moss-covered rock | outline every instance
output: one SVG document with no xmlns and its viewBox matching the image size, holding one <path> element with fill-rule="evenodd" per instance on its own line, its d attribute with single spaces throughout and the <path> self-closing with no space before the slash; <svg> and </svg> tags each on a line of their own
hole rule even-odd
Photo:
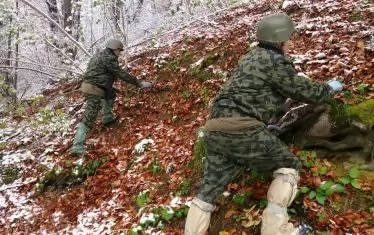
<svg viewBox="0 0 374 235">
<path fill-rule="evenodd" d="M 356 119 L 361 122 L 369 129 L 373 127 L 374 125 L 374 100 L 366 100 L 356 105 L 348 106 L 346 106 L 345 110 L 345 114 L 349 117 L 355 119 Z"/>
<path fill-rule="evenodd" d="M 98 169 L 104 162 L 108 161 L 107 156 L 99 159 L 87 162 L 86 164 L 78 164 L 74 166 L 70 166 L 65 168 L 59 167 L 53 167 L 50 171 L 46 172 L 39 182 L 37 188 L 37 193 L 42 193 L 48 188 L 62 188 L 69 187 L 73 185 L 78 184 L 84 181 L 88 176 L 95 175 Z"/>
</svg>

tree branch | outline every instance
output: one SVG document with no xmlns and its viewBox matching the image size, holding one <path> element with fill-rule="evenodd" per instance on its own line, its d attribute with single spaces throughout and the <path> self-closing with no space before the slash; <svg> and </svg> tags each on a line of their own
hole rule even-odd
<svg viewBox="0 0 374 235">
<path fill-rule="evenodd" d="M 9 51 L 18 55 L 18 56 L 28 60 L 35 63 L 38 63 L 38 61 L 34 60 L 27 56 L 20 53 L 15 52 L 17 51 L 11 50 L 7 50 Z M 1 46 L 0 48 L 1 50 Z"/>
<path fill-rule="evenodd" d="M 216 26 L 214 21 L 214 23 L 212 22 L 208 22 L 196 17 L 192 15 L 188 12 L 182 8 L 180 8 L 182 12 L 186 13 L 187 15 L 191 17 L 197 21 L 199 21 L 208 25 L 213 26 L 211 27 L 216 27 L 217 29 L 217 24 Z"/>
<path fill-rule="evenodd" d="M 58 48 L 51 42 L 47 39 L 45 37 L 41 36 L 45 42 L 54 48 L 59 52 L 66 58 L 71 62 L 72 62 L 72 64 L 82 72 L 84 73 L 83 69 L 82 69 L 77 65 L 76 65 L 74 61 L 62 51 Z"/>
<path fill-rule="evenodd" d="M 105 33 L 105 34 L 95 41 L 93 42 L 89 48 L 91 49 L 101 40 L 107 36 L 108 36 L 109 33 Z"/>
<path fill-rule="evenodd" d="M 68 33 L 56 22 L 48 15 L 39 9 L 27 0 L 19 0 L 21 1 L 36 11 L 42 15 L 46 18 L 54 25 L 66 36 L 79 48 L 84 52 L 87 56 L 92 57 L 92 55 L 78 42 Z"/>
<path fill-rule="evenodd" d="M 23 63 L 39 66 L 41 66 L 47 68 L 53 69 L 66 71 L 74 73 L 80 75 L 82 75 L 82 73 L 77 72 L 70 70 L 72 69 L 66 68 L 62 68 L 49 66 L 41 64 L 25 61 L 22 60 L 10 59 L 0 57 L 0 59 L 2 59 L 10 61 L 17 61 Z"/>
<path fill-rule="evenodd" d="M 0 70 L 1 68 L 4 69 L 11 69 L 24 70 L 28 70 L 33 71 L 39 73 L 40 73 L 51 76 L 52 77 L 53 77 L 64 78 L 58 75 L 55 75 L 45 72 L 35 69 L 26 67 L 17 67 L 17 68 L 13 66 L 0 66 Z"/>
</svg>

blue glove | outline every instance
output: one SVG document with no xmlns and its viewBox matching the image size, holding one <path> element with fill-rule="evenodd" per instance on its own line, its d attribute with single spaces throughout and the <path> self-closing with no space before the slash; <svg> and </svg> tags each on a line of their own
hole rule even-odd
<svg viewBox="0 0 374 235">
<path fill-rule="evenodd" d="M 148 88 L 152 87 L 152 83 L 151 82 L 141 81 L 140 82 L 140 87 L 143 88 Z"/>
<path fill-rule="evenodd" d="M 343 84 L 338 81 L 334 80 L 331 80 L 326 83 L 331 87 L 331 88 L 334 93 L 341 92 L 343 88 Z"/>
</svg>

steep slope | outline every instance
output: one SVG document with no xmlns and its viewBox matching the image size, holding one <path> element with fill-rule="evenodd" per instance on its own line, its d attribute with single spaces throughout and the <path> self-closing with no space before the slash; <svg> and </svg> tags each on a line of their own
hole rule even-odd
<svg viewBox="0 0 374 235">
<path fill-rule="evenodd" d="M 83 98 L 79 92 L 70 92 L 74 84 L 65 85 L 44 93 L 45 97 L 30 102 L 28 108 L 15 119 L 2 119 L 6 124 L 1 133 L 2 149 L 2 175 L 14 176 L 17 180 L 0 188 L 0 232 L 4 234 L 59 233 L 90 234 L 126 234 L 127 229 L 139 230 L 139 234 L 161 234 L 160 229 L 166 234 L 182 234 L 183 225 L 186 208 L 184 204 L 194 196 L 201 176 L 200 165 L 192 160 L 200 127 L 207 117 L 209 104 L 240 58 L 248 49 L 249 42 L 253 41 L 256 22 L 270 9 L 270 0 L 235 8 L 208 19 L 211 25 L 198 21 L 157 41 L 150 42 L 146 51 L 131 58 L 131 73 L 155 83 L 155 88 L 138 90 L 124 83 L 115 84 L 120 91 L 115 108 L 116 115 L 120 117 L 119 122 L 109 128 L 103 128 L 99 120 L 87 140 L 88 152 L 85 156 L 85 165 L 77 158 L 69 156 L 67 150 L 74 133 L 73 129 L 81 118 Z M 374 61 L 373 4 L 363 1 L 313 1 L 302 4 L 302 10 L 293 4 L 285 9 L 298 22 L 300 34 L 293 52 L 299 69 L 315 80 L 325 81 L 333 77 L 343 77 L 348 92 L 342 94 L 341 100 L 350 103 L 355 102 L 357 98 L 372 98 Z M 361 181 L 362 192 L 347 187 L 348 196 L 356 195 L 363 202 L 347 206 L 348 209 L 333 211 L 305 197 L 300 199 L 295 207 L 295 220 L 314 221 L 313 226 L 315 231 L 348 232 L 355 234 L 370 234 L 373 222 L 369 220 L 373 212 L 367 212 L 367 192 L 373 191 L 373 180 Z M 269 181 L 252 175 L 228 186 L 231 195 L 219 200 L 217 213 L 213 214 L 211 235 L 226 230 L 223 234 L 254 234 L 258 229 L 259 213 L 255 211 L 262 207 L 261 203 L 253 210 L 242 210 L 249 207 L 239 202 L 246 199 L 245 192 L 251 191 L 251 198 L 248 203 L 264 202 Z M 42 189 L 42 179 L 49 179 L 54 187 L 35 195 L 36 188 Z M 75 171 L 78 165 L 83 169 L 83 173 L 72 179 L 60 173 Z M 311 179 L 317 179 L 309 169 L 304 171 L 302 184 L 309 184 Z M 140 224 L 151 225 L 140 231 Z M 365 87 L 365 94 L 361 93 L 360 85 Z M 148 140 L 148 144 L 138 145 L 143 140 Z M 53 165 L 60 166 L 54 171 L 50 171 Z M 42 110 L 37 107 L 51 107 Z"/>
</svg>

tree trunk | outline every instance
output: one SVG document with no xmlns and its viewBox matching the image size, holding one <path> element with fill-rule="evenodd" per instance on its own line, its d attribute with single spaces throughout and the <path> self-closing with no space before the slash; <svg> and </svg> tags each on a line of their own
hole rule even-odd
<svg viewBox="0 0 374 235">
<path fill-rule="evenodd" d="M 57 5 L 57 0 L 45 0 L 45 1 L 47 5 L 48 12 L 50 16 L 54 21 L 59 22 L 60 20 Z M 50 23 L 50 27 L 52 31 L 56 31 L 56 26 L 52 23 Z"/>
<path fill-rule="evenodd" d="M 73 28 L 72 36 L 77 40 L 75 41 L 79 41 L 81 32 L 81 4 L 79 4 L 77 0 L 75 0 L 73 1 L 77 4 L 74 4 L 74 9 L 73 20 L 72 24 Z M 75 61 L 77 53 L 77 48 L 75 45 L 73 49 L 73 58 Z"/>
<path fill-rule="evenodd" d="M 9 60 L 6 61 L 6 65 L 8 66 L 11 66 L 11 60 L 9 59 L 12 59 L 12 35 L 11 31 L 8 33 L 7 48 L 8 46 L 7 57 Z M 9 71 L 10 70 L 6 70 L 5 75 L 5 82 L 8 86 L 13 83 L 11 75 Z M 6 90 L 5 88 L 5 95 L 8 96 L 10 95 L 7 88 Z M 12 23 L 12 17 L 10 17 L 9 22 L 10 26 Z"/>
<path fill-rule="evenodd" d="M 125 46 L 124 54 L 125 64 L 125 68 L 128 68 L 128 59 L 129 55 L 128 48 L 128 22 L 127 20 L 128 12 L 125 7 L 124 4 L 121 8 L 122 22 L 123 31 L 124 35 L 124 48 Z"/>
<path fill-rule="evenodd" d="M 24 3 L 30 7 L 35 10 L 46 18 L 52 23 L 66 36 L 78 47 L 88 56 L 91 57 L 92 55 L 81 45 L 70 35 L 72 34 L 67 33 L 61 26 L 45 13 L 39 9 L 34 5 L 27 0 L 20 0 Z"/>
<path fill-rule="evenodd" d="M 138 23 L 139 21 L 138 19 L 142 9 L 144 1 L 142 0 L 138 0 L 135 11 L 131 17 L 131 19 L 129 19 L 129 23 Z"/>
<path fill-rule="evenodd" d="M 72 28 L 72 19 L 71 15 L 72 9 L 72 0 L 63 0 L 62 8 L 63 22 L 64 29 L 70 34 L 71 34 Z"/>
<path fill-rule="evenodd" d="M 17 70 L 19 65 L 18 64 L 19 45 L 18 40 L 20 36 L 20 31 L 18 26 L 17 28 L 16 35 L 15 52 L 15 60 L 16 58 L 15 65 L 15 69 L 13 82 L 13 86 L 14 92 L 12 95 L 12 99 L 13 103 L 17 103 L 17 90 L 18 76 L 18 72 Z M 17 17 L 18 15 L 19 7 L 19 3 L 18 0 L 16 0 L 15 7 L 16 7 Z"/>
<path fill-rule="evenodd" d="M 110 4 L 111 13 L 111 17 L 114 28 L 114 33 L 115 33 L 114 37 L 117 39 L 121 39 L 120 38 L 124 39 L 124 36 L 120 27 L 120 5 L 121 5 L 119 0 L 114 0 L 113 3 Z"/>
<path fill-rule="evenodd" d="M 73 16 L 72 13 L 72 9 L 73 3 L 71 3 L 75 0 L 63 0 L 63 4 L 62 8 L 64 20 L 63 19 L 64 24 L 64 28 L 76 41 L 76 37 L 73 33 L 75 30 L 73 23 L 75 19 L 74 20 L 75 13 Z M 66 55 L 67 53 L 70 57 L 70 58 L 74 60 L 76 56 L 77 51 L 76 50 L 73 46 L 73 48 L 68 45 L 65 45 L 62 47 L 66 47 Z"/>
</svg>

